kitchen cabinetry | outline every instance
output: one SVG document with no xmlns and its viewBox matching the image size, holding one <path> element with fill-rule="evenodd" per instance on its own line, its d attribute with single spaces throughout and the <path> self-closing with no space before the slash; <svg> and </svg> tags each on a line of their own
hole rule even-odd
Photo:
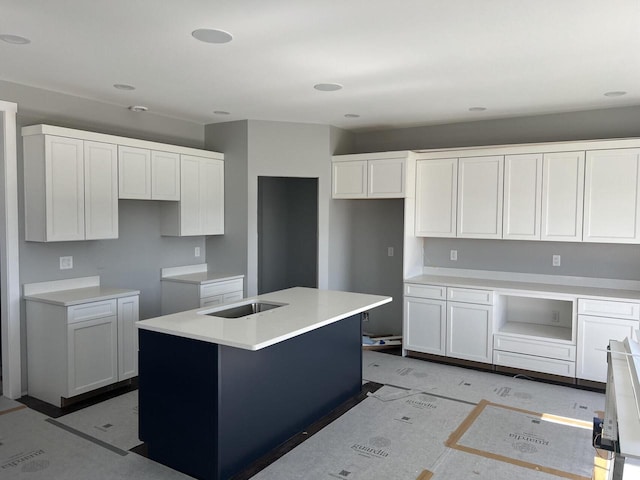
<svg viewBox="0 0 640 480">
<path fill-rule="evenodd" d="M 584 227 L 583 242 L 640 243 L 640 148 L 628 149 L 587 151 L 586 160 L 584 209 Z"/>
<path fill-rule="evenodd" d="M 416 214 L 415 235 L 427 237 L 456 237 L 457 196 L 458 174 L 458 159 L 441 159 L 416 161 Z"/>
<path fill-rule="evenodd" d="M 379 198 L 405 198 L 407 191 L 407 170 L 412 157 L 409 152 L 394 152 L 381 154 L 366 154 L 333 156 L 332 161 L 332 197 L 338 199 Z"/>
<path fill-rule="evenodd" d="M 540 240 L 542 181 L 542 154 L 524 154 L 522 155 L 505 155 L 504 178 L 503 239 Z"/>
<path fill-rule="evenodd" d="M 127 146 L 119 146 L 118 150 L 119 168 L 119 198 L 126 199 L 171 200 L 180 201 L 180 154 Z"/>
<path fill-rule="evenodd" d="M 26 306 L 28 389 L 29 395 L 57 406 L 63 406 L 74 397 L 136 376 L 138 371 L 137 353 L 138 347 L 135 323 L 139 318 L 138 291 L 107 289 L 98 287 L 43 293 L 25 296 Z"/>
<path fill-rule="evenodd" d="M 616 340 L 621 341 L 628 337 L 637 341 L 637 331 L 640 326 L 640 303 L 632 302 L 609 301 L 586 299 L 578 299 L 578 348 L 576 378 L 603 383 L 607 382 L 607 350 L 610 340 Z"/>
<path fill-rule="evenodd" d="M 174 236 L 213 235 L 224 234 L 224 162 L 220 160 L 187 155 L 181 155 L 181 200 L 177 204 L 169 203 L 163 206 L 161 231 L 161 235 Z"/>
<path fill-rule="evenodd" d="M 51 135 L 36 134 L 24 137 L 25 218 L 25 240 L 42 242 L 113 238 L 118 238 L 117 165 L 116 146 L 112 144 Z"/>
<path fill-rule="evenodd" d="M 446 355 L 446 287 L 432 287 L 428 285 L 418 285 L 406 284 L 404 300 L 404 349 L 424 353 L 439 355 Z"/>
</svg>

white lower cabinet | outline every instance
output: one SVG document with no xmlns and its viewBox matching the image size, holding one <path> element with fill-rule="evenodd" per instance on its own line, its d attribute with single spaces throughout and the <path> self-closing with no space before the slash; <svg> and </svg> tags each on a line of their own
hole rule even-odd
<svg viewBox="0 0 640 480">
<path fill-rule="evenodd" d="M 493 306 L 454 302 L 447 302 L 447 331 L 446 356 L 484 363 L 492 363 L 493 333 Z"/>
<path fill-rule="evenodd" d="M 26 302 L 28 385 L 28 395 L 61 407 L 66 399 L 136 376 L 138 372 L 137 357 L 138 344 L 135 323 L 139 319 L 138 294 L 126 297 L 90 302 L 69 306 L 58 305 L 30 300 Z"/>
<path fill-rule="evenodd" d="M 404 302 L 405 327 L 404 330 L 404 348 L 410 350 L 425 353 L 440 355 L 445 355 L 446 350 L 445 346 L 446 338 L 446 302 L 441 300 L 405 297 Z"/>
<path fill-rule="evenodd" d="M 163 315 L 194 309 L 200 307 L 210 307 L 243 299 L 244 282 L 242 277 L 224 277 L 217 279 L 190 279 L 183 276 L 162 277 L 161 311 Z"/>
</svg>

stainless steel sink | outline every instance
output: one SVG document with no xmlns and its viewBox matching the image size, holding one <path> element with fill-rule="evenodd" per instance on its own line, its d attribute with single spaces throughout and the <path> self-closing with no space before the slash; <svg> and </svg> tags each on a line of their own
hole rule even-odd
<svg viewBox="0 0 640 480">
<path fill-rule="evenodd" d="M 208 313 L 206 315 L 225 318 L 239 318 L 258 313 L 274 309 L 285 305 L 286 304 L 281 304 L 262 302 L 253 302 L 251 303 L 235 306 L 229 308 Z"/>
</svg>

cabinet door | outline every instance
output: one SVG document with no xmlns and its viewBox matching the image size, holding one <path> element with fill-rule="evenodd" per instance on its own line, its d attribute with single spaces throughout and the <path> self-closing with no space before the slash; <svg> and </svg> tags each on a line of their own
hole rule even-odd
<svg viewBox="0 0 640 480">
<path fill-rule="evenodd" d="M 224 162 L 216 159 L 200 158 L 200 209 L 202 230 L 201 235 L 215 235 L 224 233 Z"/>
<path fill-rule="evenodd" d="M 447 329 L 446 356 L 484 363 L 492 363 L 493 338 L 493 306 L 447 302 Z"/>
<path fill-rule="evenodd" d="M 542 174 L 542 154 L 532 154 L 530 155 L 511 155 L 505 156 L 504 176 L 503 239 L 540 240 L 541 206 Z"/>
<path fill-rule="evenodd" d="M 118 238 L 118 203 L 117 146 L 112 144 L 84 141 L 84 174 L 85 196 L 85 236 L 87 240 L 95 239 Z"/>
<path fill-rule="evenodd" d="M 179 232 L 180 236 L 197 235 L 202 235 L 200 191 L 200 158 L 186 155 L 181 155 L 181 191 Z"/>
<path fill-rule="evenodd" d="M 180 200 L 180 154 L 157 151 L 151 151 L 151 199 L 158 200 L 176 201 Z"/>
<path fill-rule="evenodd" d="M 151 154 L 150 150 L 132 147 L 122 146 L 118 146 L 119 168 L 119 198 L 124 199 L 151 199 Z"/>
<path fill-rule="evenodd" d="M 118 380 L 117 316 L 111 316 L 69 324 L 67 328 L 68 378 L 68 397 L 74 396 L 83 393 L 114 383 Z"/>
<path fill-rule="evenodd" d="M 405 297 L 404 302 L 404 314 L 405 318 L 404 333 L 404 349 L 425 353 L 440 355 L 445 355 L 446 325 L 446 302 L 444 301 Z"/>
<path fill-rule="evenodd" d="M 583 241 L 588 242 L 634 243 L 640 243 L 640 198 L 639 185 L 640 149 L 616 149 L 618 150 L 590 151 L 586 152 L 586 163 L 584 203 L 584 226 Z"/>
<path fill-rule="evenodd" d="M 368 197 L 373 198 L 403 198 L 405 195 L 406 171 L 406 164 L 405 160 L 401 158 L 389 159 L 372 160 L 368 161 Z"/>
<path fill-rule="evenodd" d="M 542 215 L 542 221 L 541 240 L 578 242 L 582 240 L 583 199 L 584 195 L 584 152 L 565 152 L 559 153 L 544 154 L 543 159 Z"/>
<path fill-rule="evenodd" d="M 332 165 L 333 172 L 332 179 L 333 192 L 332 197 L 337 199 L 344 198 L 367 198 L 367 160 L 362 161 L 340 162 L 333 162 Z"/>
<path fill-rule="evenodd" d="M 416 236 L 433 237 L 456 237 L 457 181 L 458 159 L 452 159 L 416 161 Z"/>
<path fill-rule="evenodd" d="M 45 183 L 44 187 L 46 191 L 46 241 L 60 241 L 85 240 L 85 208 L 83 141 L 71 138 L 51 136 L 47 135 L 45 139 Z"/>
<path fill-rule="evenodd" d="M 119 298 L 117 303 L 118 307 L 118 380 L 125 380 L 138 375 L 138 333 L 135 324 L 139 319 L 139 296 L 130 296 L 132 297 Z"/>
<path fill-rule="evenodd" d="M 467 238 L 502 238 L 503 171 L 504 157 L 500 156 L 491 156 L 489 157 L 475 157 L 459 159 L 458 182 L 457 227 L 457 236 Z"/>
<path fill-rule="evenodd" d="M 617 340 L 621 341 L 628 337 L 636 340 L 635 333 L 639 326 L 638 321 L 634 321 L 592 316 L 578 315 L 578 343 L 576 373 L 577 378 L 605 383 L 607 379 L 607 350 L 610 340 Z"/>
</svg>

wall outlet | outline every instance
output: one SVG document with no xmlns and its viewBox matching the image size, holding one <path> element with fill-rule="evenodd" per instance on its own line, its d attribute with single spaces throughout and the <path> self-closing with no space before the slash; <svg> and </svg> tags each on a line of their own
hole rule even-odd
<svg viewBox="0 0 640 480">
<path fill-rule="evenodd" d="M 388 251 L 387 252 L 389 257 L 393 257 L 394 255 L 394 247 L 388 247 Z"/>
<path fill-rule="evenodd" d="M 200 247 L 196 246 L 194 250 L 194 256 L 196 257 L 200 257 L 201 253 Z"/>
<path fill-rule="evenodd" d="M 552 311 L 552 323 L 559 323 L 560 321 L 560 312 L 558 311 Z"/>
<path fill-rule="evenodd" d="M 60 270 L 68 269 L 72 269 L 73 267 L 73 257 L 71 256 L 61 256 L 63 257 L 59 257 L 59 266 Z"/>
<path fill-rule="evenodd" d="M 453 261 L 457 261 L 458 257 L 458 253 L 457 250 L 450 250 L 450 260 Z"/>
<path fill-rule="evenodd" d="M 370 312 L 366 311 L 362 313 L 362 322 L 368 322 L 369 320 L 369 313 Z"/>
<path fill-rule="evenodd" d="M 559 255 L 553 255 L 552 258 L 552 266 L 561 266 L 561 256 Z"/>
</svg>

